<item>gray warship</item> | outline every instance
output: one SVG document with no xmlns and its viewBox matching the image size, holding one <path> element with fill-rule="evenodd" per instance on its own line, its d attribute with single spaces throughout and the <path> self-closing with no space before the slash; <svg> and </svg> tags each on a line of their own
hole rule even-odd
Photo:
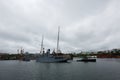
<svg viewBox="0 0 120 80">
<path fill-rule="evenodd" d="M 43 46 L 43 36 L 42 38 L 41 47 L 41 51 L 39 52 L 43 55 L 39 55 L 36 59 L 36 62 L 51 63 L 63 62 L 67 62 L 68 59 L 62 56 L 57 55 L 51 55 L 50 53 L 50 49 L 48 49 L 45 53 Z M 60 28 L 59 26 L 58 31 L 57 43 L 57 47 L 56 54 L 59 52 L 59 36 Z"/>
</svg>

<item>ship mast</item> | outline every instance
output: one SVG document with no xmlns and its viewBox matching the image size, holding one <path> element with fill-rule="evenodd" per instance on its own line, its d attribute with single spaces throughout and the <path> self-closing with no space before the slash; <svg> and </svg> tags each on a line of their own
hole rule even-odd
<svg viewBox="0 0 120 80">
<path fill-rule="evenodd" d="M 44 36 L 42 35 L 41 47 L 41 50 L 40 52 L 42 55 L 44 50 L 43 49 L 43 44 Z"/>
<path fill-rule="evenodd" d="M 60 25 L 58 28 L 58 32 L 57 43 L 57 49 L 56 51 L 58 54 L 59 50 L 59 37 L 60 29 Z"/>
</svg>

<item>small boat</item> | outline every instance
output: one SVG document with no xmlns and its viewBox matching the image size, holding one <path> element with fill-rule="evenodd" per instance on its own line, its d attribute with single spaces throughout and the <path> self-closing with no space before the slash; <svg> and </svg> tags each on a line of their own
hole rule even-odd
<svg viewBox="0 0 120 80">
<path fill-rule="evenodd" d="M 96 62 L 96 59 L 80 59 L 82 60 L 77 60 L 77 62 Z"/>
<path fill-rule="evenodd" d="M 96 58 L 88 58 L 87 56 L 79 60 L 76 61 L 78 62 L 96 62 Z"/>
</svg>

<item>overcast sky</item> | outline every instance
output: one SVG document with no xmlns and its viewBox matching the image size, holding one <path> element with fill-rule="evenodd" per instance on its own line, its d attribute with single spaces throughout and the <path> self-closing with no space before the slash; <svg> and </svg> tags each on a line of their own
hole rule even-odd
<svg viewBox="0 0 120 80">
<path fill-rule="evenodd" d="M 67 51 L 68 52 L 72 51 L 89 50 L 103 50 L 115 48 L 120 48 L 120 0 L 0 0 L 0 52 L 5 52 L 16 53 L 17 49 L 20 49 L 22 46 L 26 51 L 33 52 L 39 52 L 40 48 L 41 40 L 41 36 L 44 35 L 44 45 L 45 49 L 49 49 L 48 48 L 52 49 L 56 48 L 57 30 L 58 26 L 60 26 L 61 27 L 60 32 L 60 48 L 63 52 Z"/>
</svg>

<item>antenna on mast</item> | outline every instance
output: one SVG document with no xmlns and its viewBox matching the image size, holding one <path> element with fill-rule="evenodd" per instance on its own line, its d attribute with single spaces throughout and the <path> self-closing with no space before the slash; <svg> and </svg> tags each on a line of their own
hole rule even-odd
<svg viewBox="0 0 120 80">
<path fill-rule="evenodd" d="M 57 49 L 56 51 L 58 54 L 59 50 L 59 38 L 60 30 L 60 26 L 58 26 L 58 32 L 57 43 Z"/>
<path fill-rule="evenodd" d="M 41 47 L 41 49 L 40 53 L 42 54 L 44 50 L 43 49 L 43 44 L 44 36 L 42 35 Z"/>
</svg>

